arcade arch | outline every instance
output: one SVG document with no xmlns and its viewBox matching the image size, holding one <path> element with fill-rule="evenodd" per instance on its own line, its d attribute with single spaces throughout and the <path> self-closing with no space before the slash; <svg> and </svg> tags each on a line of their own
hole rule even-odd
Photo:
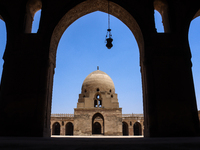
<svg viewBox="0 0 200 150">
<path fill-rule="evenodd" d="M 46 87 L 52 88 L 53 86 L 52 81 L 53 83 L 53 72 L 56 65 L 56 56 L 58 45 L 59 42 L 61 37 L 64 32 L 74 21 L 83 16 L 90 13 L 97 11 L 107 12 L 107 1 L 105 0 L 101 0 L 103 1 L 86 1 L 78 5 L 66 13 L 56 26 L 53 32 L 51 39 L 50 47 L 49 52 L 50 50 L 49 57 L 50 62 L 49 77 L 47 83 L 50 84 Z M 143 36 L 140 28 L 138 24 L 134 18 L 124 9 L 120 6 L 112 2 L 110 2 L 110 14 L 118 18 L 129 27 L 129 28 L 135 37 L 139 47 L 140 55 L 140 63 L 143 59 L 144 51 L 144 45 Z M 51 98 L 51 93 L 52 89 L 48 90 L 48 95 L 47 97 Z M 48 99 L 49 103 L 50 103 L 51 99 Z M 119 13 L 120 10 L 122 12 L 124 13 Z M 117 9 L 118 11 L 116 11 L 116 7 Z M 107 28 L 108 27 L 104 28 L 107 29 Z M 74 13 L 77 12 L 79 13 Z"/>
<path fill-rule="evenodd" d="M 129 131 L 128 124 L 126 122 L 122 122 L 122 131 L 124 136 L 127 135 L 129 135 Z"/>
<path fill-rule="evenodd" d="M 99 1 L 86 1 L 76 6 L 64 15 L 62 19 L 59 22 L 54 29 L 51 39 L 50 46 L 50 50 L 49 48 L 50 53 L 49 57 L 51 60 L 51 61 L 55 63 L 56 59 L 56 57 L 57 47 L 61 37 L 64 32 L 74 21 L 83 16 L 90 13 L 97 11 L 107 12 L 108 8 L 107 0 L 103 0 Z M 144 50 L 144 42 L 142 33 L 140 28 L 138 24 L 134 18 L 124 9 L 120 6 L 115 3 L 111 2 L 109 2 L 109 6 L 110 14 L 120 19 L 123 23 L 127 25 L 132 32 L 135 37 L 139 47 L 141 60 L 143 58 Z M 116 11 L 116 7 L 117 9 L 119 11 Z M 123 14 L 118 12 L 123 12 Z"/>
<path fill-rule="evenodd" d="M 68 122 L 65 127 L 65 131 L 66 131 L 65 135 L 73 135 L 74 126 L 73 123 L 69 122 Z"/>
<path fill-rule="evenodd" d="M 42 11 L 38 11 L 42 9 L 42 4 L 41 0 L 29 0 L 27 3 L 26 8 L 25 23 L 25 27 L 24 32 L 27 33 L 33 33 L 32 27 L 34 19 L 35 13 L 38 12 L 37 15 L 42 13 L 40 12 Z M 39 26 L 39 21 L 37 21 L 37 29 Z M 35 33 L 38 31 L 36 30 L 33 32 Z"/>
<path fill-rule="evenodd" d="M 3 57 L 6 46 L 7 36 L 6 29 L 6 25 L 4 21 L 2 16 L 0 14 L 0 75 L 2 75 L 3 66 L 4 62 Z"/>
<path fill-rule="evenodd" d="M 191 21 L 189 29 L 188 37 L 190 48 L 191 53 L 192 69 L 193 79 L 195 91 L 197 104 L 198 110 L 200 110 L 200 92 L 199 94 L 200 88 L 200 75 L 199 68 L 200 64 L 199 60 L 200 56 L 199 46 L 200 34 L 200 27 L 199 29 L 200 23 L 200 9 L 199 9 L 193 18 L 195 18 Z"/>
<path fill-rule="evenodd" d="M 156 10 L 154 10 L 154 14 L 155 26 L 158 33 L 164 33 L 164 30 L 162 22 L 162 17 L 158 11 Z"/>
<path fill-rule="evenodd" d="M 97 113 L 93 115 L 92 120 L 92 134 L 100 134 L 104 135 L 104 118 L 102 114 L 98 113 Z"/>
<path fill-rule="evenodd" d="M 52 135 L 60 135 L 60 124 L 57 122 L 55 122 L 52 126 Z"/>
<path fill-rule="evenodd" d="M 140 123 L 139 122 L 135 122 L 133 126 L 133 129 L 134 135 L 142 135 L 142 128 Z"/>
<path fill-rule="evenodd" d="M 164 29 L 165 34 L 166 33 L 170 33 L 169 17 L 168 14 L 168 4 L 166 0 L 155 0 L 154 3 L 154 9 L 158 12 L 159 12 L 162 17 L 162 21 Z"/>
<path fill-rule="evenodd" d="M 41 16 L 41 9 L 39 10 L 35 13 L 32 25 L 32 32 L 30 33 L 37 33 L 38 29 L 39 29 L 39 25 Z"/>
</svg>

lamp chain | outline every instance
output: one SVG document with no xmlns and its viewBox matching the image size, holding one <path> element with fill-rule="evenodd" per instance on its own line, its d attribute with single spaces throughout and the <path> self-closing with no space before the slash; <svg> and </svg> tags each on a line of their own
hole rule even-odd
<svg viewBox="0 0 200 150">
<path fill-rule="evenodd" d="M 110 29 L 110 20 L 109 7 L 109 0 L 108 1 L 108 29 Z"/>
</svg>

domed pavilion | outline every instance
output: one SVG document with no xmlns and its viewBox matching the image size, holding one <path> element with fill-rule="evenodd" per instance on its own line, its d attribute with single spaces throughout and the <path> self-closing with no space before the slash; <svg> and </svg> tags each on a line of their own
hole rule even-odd
<svg viewBox="0 0 200 150">
<path fill-rule="evenodd" d="M 80 93 L 76 109 L 74 109 L 74 135 L 90 135 L 94 134 L 111 135 L 122 135 L 122 108 L 119 108 L 119 102 L 118 104 L 117 94 L 115 93 L 115 89 L 114 84 L 112 80 L 105 72 L 98 70 L 96 70 L 88 75 L 85 79 L 82 85 L 81 95 Z"/>
<path fill-rule="evenodd" d="M 108 74 L 100 70 L 96 70 L 88 75 L 83 82 L 81 92 L 79 95 L 77 106 L 74 110 L 74 114 L 51 114 L 51 135 L 78 135 L 82 136 L 99 135 L 110 135 L 114 136 L 125 135 L 143 135 L 144 123 L 144 119 L 143 114 L 122 114 L 122 108 L 119 108 L 119 105 L 117 95 L 115 92 L 115 87 L 113 81 Z"/>
</svg>

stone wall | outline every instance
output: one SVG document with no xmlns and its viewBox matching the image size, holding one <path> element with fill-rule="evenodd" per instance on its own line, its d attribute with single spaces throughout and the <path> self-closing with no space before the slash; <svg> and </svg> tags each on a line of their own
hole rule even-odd
<svg viewBox="0 0 200 150">
<path fill-rule="evenodd" d="M 117 130 L 123 132 L 122 129 L 122 122 L 126 122 L 128 125 L 128 134 L 129 136 L 133 136 L 134 134 L 134 124 L 138 122 L 141 126 L 141 132 L 143 136 L 144 134 L 144 118 L 143 114 L 122 114 L 122 118 L 120 119 L 114 110 L 110 111 L 106 110 L 105 109 L 101 111 L 97 108 L 95 108 L 94 111 L 87 110 L 84 114 L 83 111 L 80 110 L 76 111 L 76 115 L 75 117 L 77 118 L 75 122 L 74 120 L 74 114 L 51 114 L 51 136 L 52 134 L 52 128 L 53 124 L 57 122 L 59 123 L 61 127 L 60 131 L 60 135 L 65 135 L 66 129 L 65 127 L 68 122 L 72 122 L 76 129 L 74 129 L 74 135 L 88 135 L 88 136 L 92 135 L 92 115 L 93 117 L 95 113 L 100 113 L 104 116 L 104 122 L 101 120 L 94 120 L 97 121 L 101 124 L 102 128 L 102 134 L 104 129 L 105 132 L 107 132 L 103 135 L 121 135 L 124 133 L 120 133 L 120 134 L 114 131 Z M 106 114 L 111 113 L 112 115 L 107 116 L 109 115 Z M 117 124 L 119 124 L 118 128 L 117 129 Z M 115 120 L 113 121 L 109 121 L 113 119 Z M 64 125 L 62 125 L 62 122 L 64 122 Z M 104 124 L 104 128 L 103 129 L 103 124 Z M 115 113 L 113 116 L 113 112 Z M 106 117 L 106 122 L 105 120 Z M 106 130 L 105 128 L 106 126 Z"/>
<path fill-rule="evenodd" d="M 96 108 L 92 109 L 74 109 L 74 135 L 92 135 L 92 124 L 93 116 L 98 113 L 102 115 L 103 117 L 103 123 L 104 127 L 103 132 L 104 135 L 122 135 L 122 119 L 121 108 L 105 109 L 107 108 Z"/>
</svg>

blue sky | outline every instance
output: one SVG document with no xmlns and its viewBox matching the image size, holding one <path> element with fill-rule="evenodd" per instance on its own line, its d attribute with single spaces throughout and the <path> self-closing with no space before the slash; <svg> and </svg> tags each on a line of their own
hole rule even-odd
<svg viewBox="0 0 200 150">
<path fill-rule="evenodd" d="M 83 82 L 87 75 L 96 70 L 98 65 L 101 70 L 107 73 L 112 79 L 115 85 L 115 90 L 118 95 L 119 104 L 123 113 L 143 113 L 142 91 L 139 61 L 139 50 L 135 39 L 132 33 L 127 26 L 115 17 L 111 16 L 111 26 L 113 38 L 113 49 L 108 50 L 105 45 L 105 38 L 107 30 L 107 14 L 99 11 L 84 16 L 80 18 L 67 28 L 60 41 L 57 52 L 57 58 L 54 79 L 52 106 L 52 113 L 73 113 L 78 101 L 78 96 L 81 92 L 81 87 Z M 191 23 L 189 34 L 189 41 L 192 53 L 193 71 L 198 108 L 200 110 L 200 74 L 199 70 L 200 64 L 199 60 L 200 56 L 199 44 L 200 38 L 200 16 Z M 0 20 L 0 56 L 2 56 L 5 49 L 6 39 L 6 31 L 4 22 Z M 157 11 L 155 11 L 155 19 L 157 31 L 162 33 L 163 29 L 161 17 Z M 32 32 L 37 32 L 40 15 L 40 10 L 35 14 Z M 0 62 L 0 72 L 2 72 L 3 59 Z"/>
</svg>

